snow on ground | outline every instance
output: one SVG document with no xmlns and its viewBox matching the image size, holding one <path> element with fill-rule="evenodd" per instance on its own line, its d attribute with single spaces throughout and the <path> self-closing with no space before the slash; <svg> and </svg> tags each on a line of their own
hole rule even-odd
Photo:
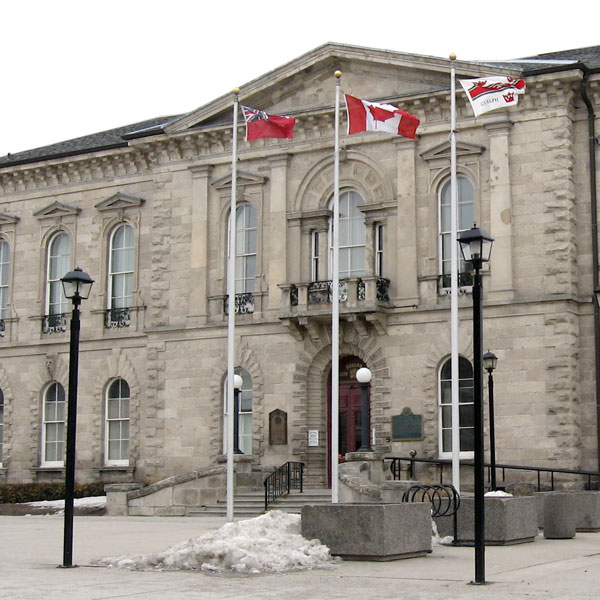
<svg viewBox="0 0 600 600">
<path fill-rule="evenodd" d="M 301 525 L 301 515 L 286 514 L 280 511 L 270 511 L 256 518 L 226 524 L 217 530 L 178 544 L 162 552 L 144 555 L 132 555 L 100 559 L 94 563 L 103 566 L 136 570 L 199 570 L 222 573 L 231 572 L 246 574 L 256 574 L 268 572 L 280 573 L 290 571 L 332 567 L 339 559 L 333 558 L 328 548 L 315 539 L 309 541 L 300 535 Z"/>
<path fill-rule="evenodd" d="M 74 499 L 74 507 L 80 508 L 82 507 L 100 509 L 106 507 L 106 496 L 98 496 L 92 497 L 78 498 Z M 62 500 L 28 502 L 30 503 L 22 503 L 25 505 L 38 508 L 44 508 L 60 510 L 64 511 L 64 506 L 65 502 L 62 498 Z M 62 512 L 58 512 L 57 514 L 62 514 Z"/>
<path fill-rule="evenodd" d="M 496 490 L 498 491 L 492 491 L 485 493 L 485 497 L 513 497 L 513 495 L 511 494 L 501 490 Z"/>
</svg>

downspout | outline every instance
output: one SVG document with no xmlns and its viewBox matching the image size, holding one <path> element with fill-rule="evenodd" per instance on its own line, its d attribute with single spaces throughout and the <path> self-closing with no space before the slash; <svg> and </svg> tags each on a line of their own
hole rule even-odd
<svg viewBox="0 0 600 600">
<path fill-rule="evenodd" d="M 593 106 L 587 94 L 587 86 L 590 73 L 589 69 L 583 65 L 579 65 L 584 73 L 580 88 L 581 97 L 587 108 L 588 120 L 589 162 L 591 224 L 592 242 L 593 280 L 592 300 L 594 308 L 594 338 L 595 360 L 596 404 L 597 428 L 597 448 L 598 468 L 600 472 L 600 317 L 598 304 L 594 298 L 594 292 L 599 284 L 598 230 L 597 205 L 597 189 L 595 148 L 596 144 L 595 133 L 595 116 Z"/>
</svg>

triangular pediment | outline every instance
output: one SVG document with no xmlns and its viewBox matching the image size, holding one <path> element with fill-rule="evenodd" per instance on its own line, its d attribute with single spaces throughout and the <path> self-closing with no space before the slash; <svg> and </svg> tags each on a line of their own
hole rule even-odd
<svg viewBox="0 0 600 600">
<path fill-rule="evenodd" d="M 450 89 L 450 71 L 448 59 L 332 43 L 327 43 L 241 86 L 238 97 L 240 103 L 274 114 L 297 116 L 317 110 L 328 110 L 333 106 L 335 95 L 335 82 L 334 71 L 342 70 L 341 92 L 372 100 L 385 100 L 429 93 L 433 90 Z M 192 129 L 231 126 L 234 94 L 230 92 L 168 124 L 164 129 L 167 134 L 183 133 Z M 459 61 L 454 61 L 458 77 L 477 77 L 505 71 L 496 67 Z M 238 118 L 240 125 L 244 122 L 240 114 Z M 510 75 L 513 70 L 505 70 Z"/>
<path fill-rule="evenodd" d="M 57 201 L 34 213 L 34 216 L 39 219 L 60 217 L 67 216 L 74 216 L 81 212 L 81 208 L 61 203 Z"/>
<path fill-rule="evenodd" d="M 14 224 L 18 222 L 20 217 L 0 212 L 0 225 L 5 225 Z"/>
<path fill-rule="evenodd" d="M 258 176 L 250 173 L 238 171 L 236 179 L 236 186 L 238 189 L 249 185 L 264 185 L 268 179 L 266 176 Z M 222 189 L 231 188 L 232 178 L 232 174 L 230 173 L 225 176 L 213 181 L 212 184 L 216 189 Z"/>
<path fill-rule="evenodd" d="M 421 158 L 427 161 L 444 158 L 443 159 L 451 158 L 451 146 L 450 142 L 444 142 L 420 154 Z M 485 146 L 456 141 L 456 153 L 457 157 L 460 156 L 477 155 L 482 154 L 485 150 Z"/>
<path fill-rule="evenodd" d="M 144 199 L 139 197 L 131 196 L 119 192 L 95 205 L 95 206 L 99 211 L 122 210 L 129 208 L 138 208 L 144 203 Z"/>
</svg>

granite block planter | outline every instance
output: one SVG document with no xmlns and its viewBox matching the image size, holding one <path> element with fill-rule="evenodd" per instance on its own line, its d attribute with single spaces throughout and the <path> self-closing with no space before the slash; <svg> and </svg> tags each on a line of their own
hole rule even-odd
<svg viewBox="0 0 600 600">
<path fill-rule="evenodd" d="M 600 491 L 566 491 L 562 492 L 554 491 L 552 492 L 542 492 L 535 494 L 538 501 L 538 523 L 544 530 L 544 536 L 559 539 L 568 539 L 575 536 L 576 531 L 589 532 L 595 532 L 600 531 Z"/>
<path fill-rule="evenodd" d="M 432 551 L 432 534 L 431 508 L 429 503 L 372 504 L 366 503 L 340 503 L 329 505 L 308 505 L 303 507 L 301 518 L 302 535 L 309 539 L 317 538 L 330 549 L 332 554 L 351 560 L 365 560 L 384 561 L 421 556 Z"/>
<path fill-rule="evenodd" d="M 514 497 L 494 497 L 484 497 L 485 523 L 485 545 L 506 545 L 533 542 L 538 533 L 536 498 L 532 496 Z M 457 536 L 459 542 L 474 542 L 474 499 L 470 497 L 461 497 L 457 518 L 458 531 Z M 444 517 L 436 517 L 435 520 L 439 533 L 442 537 L 454 535 L 452 518 Z"/>
</svg>

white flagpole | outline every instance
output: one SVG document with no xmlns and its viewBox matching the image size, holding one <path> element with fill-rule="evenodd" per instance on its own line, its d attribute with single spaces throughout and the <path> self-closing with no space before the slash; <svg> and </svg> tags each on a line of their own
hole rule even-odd
<svg viewBox="0 0 600 600">
<path fill-rule="evenodd" d="M 332 503 L 339 503 L 338 473 L 339 437 L 339 111 L 341 71 L 335 71 L 336 82 L 334 122 L 334 186 L 332 254 L 332 356 L 331 397 L 331 493 Z"/>
<path fill-rule="evenodd" d="M 451 220 L 451 390 L 452 422 L 452 481 L 455 488 L 460 494 L 460 443 L 459 382 L 458 333 L 458 270 L 457 219 L 457 184 L 456 161 L 456 109 L 455 64 L 456 56 L 453 52 L 450 56 L 451 64 L 451 132 L 450 136 L 451 152 L 451 200 L 450 204 Z"/>
<path fill-rule="evenodd" d="M 226 438 L 227 442 L 226 495 L 226 505 L 227 521 L 232 523 L 234 516 L 234 387 L 235 352 L 234 348 L 235 334 L 235 266 L 236 244 L 235 234 L 236 228 L 237 167 L 238 103 L 239 88 L 234 88 L 232 144 L 232 170 L 230 216 L 229 223 L 227 276 L 228 314 L 227 379 L 226 415 L 227 429 Z"/>
</svg>

